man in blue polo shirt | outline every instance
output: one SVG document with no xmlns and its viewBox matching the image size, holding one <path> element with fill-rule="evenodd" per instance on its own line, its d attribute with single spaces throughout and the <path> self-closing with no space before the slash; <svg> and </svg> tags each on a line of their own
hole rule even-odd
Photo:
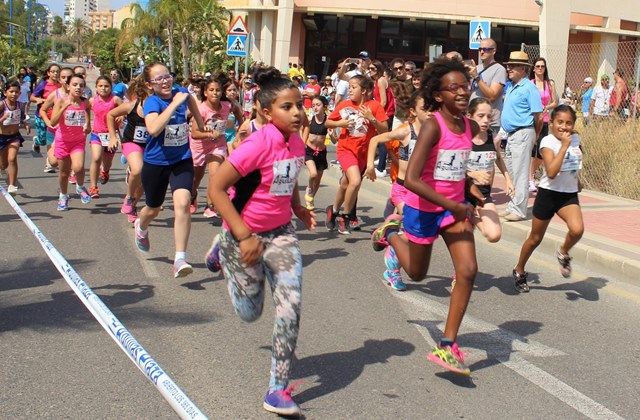
<svg viewBox="0 0 640 420">
<path fill-rule="evenodd" d="M 537 88 L 528 78 L 530 64 L 526 53 L 519 51 L 515 51 L 510 54 L 509 60 L 506 64 L 508 76 L 513 83 L 505 96 L 501 118 L 502 129 L 507 133 L 507 143 L 505 152 L 507 157 L 507 168 L 513 180 L 515 193 L 508 205 L 506 211 L 500 214 L 508 221 L 518 221 L 525 220 L 527 216 L 527 207 L 529 194 L 528 185 L 531 154 L 535 141 L 538 137 L 542 127 L 543 108 L 540 94 Z"/>
</svg>

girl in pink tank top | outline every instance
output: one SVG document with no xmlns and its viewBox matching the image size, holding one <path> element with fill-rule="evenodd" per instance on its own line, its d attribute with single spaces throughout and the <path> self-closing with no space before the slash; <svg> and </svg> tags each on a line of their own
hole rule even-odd
<svg viewBox="0 0 640 420">
<path fill-rule="evenodd" d="M 60 192 L 57 210 L 62 211 L 68 210 L 68 203 L 69 197 L 67 193 L 69 176 L 72 169 L 75 173 L 76 179 L 76 191 L 83 204 L 89 203 L 91 199 L 86 188 L 83 184 L 85 171 L 84 166 L 86 136 L 91 130 L 91 123 L 90 114 L 91 106 L 88 99 L 83 98 L 85 86 L 85 79 L 79 75 L 72 75 L 67 80 L 68 94 L 56 100 L 50 121 L 53 126 L 58 125 L 55 136 L 54 145 L 54 153 L 60 169 L 58 179 Z"/>
<path fill-rule="evenodd" d="M 90 99 L 92 109 L 94 116 L 93 130 L 91 133 L 90 145 L 92 158 L 89 172 L 90 178 L 89 194 L 95 199 L 100 197 L 98 186 L 98 181 L 103 185 L 107 183 L 110 177 L 109 172 L 112 165 L 113 158 L 116 150 L 109 150 L 110 137 L 106 119 L 108 112 L 120 105 L 122 101 L 120 98 L 112 94 L 112 83 L 110 79 L 105 76 L 99 76 L 96 81 L 96 96 Z"/>
<path fill-rule="evenodd" d="M 433 118 L 428 119 L 421 128 L 406 171 L 405 186 L 407 190 L 403 216 L 391 215 L 372 235 L 373 248 L 377 251 L 385 249 L 386 281 L 391 284 L 394 271 L 399 276 L 399 271 L 402 267 L 413 281 L 422 281 L 426 276 L 429 266 L 433 243 L 438 235 L 442 235 L 449 250 L 457 278 L 456 286 L 451 292 L 451 301 L 443 337 L 428 356 L 429 360 L 453 372 L 466 375 L 470 374 L 456 342 L 458 331 L 471 294 L 477 270 L 473 228 L 469 220 L 474 208 L 464 201 L 465 186 L 470 185 L 473 196 L 477 198 L 480 206 L 484 204 L 484 198 L 478 189 L 466 180 L 466 162 L 472 147 L 472 139 L 479 131 L 478 123 L 467 119 L 465 115 L 471 92 L 470 77 L 464 64 L 455 60 L 439 59 L 430 66 L 425 75 L 422 86 L 425 108 L 434 111 Z M 404 226 L 404 234 L 400 234 L 401 222 Z"/>
</svg>

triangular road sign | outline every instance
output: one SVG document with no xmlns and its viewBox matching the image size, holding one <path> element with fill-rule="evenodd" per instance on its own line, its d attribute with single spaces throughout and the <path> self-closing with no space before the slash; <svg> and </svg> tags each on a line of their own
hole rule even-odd
<svg viewBox="0 0 640 420">
<path fill-rule="evenodd" d="M 241 16 L 238 16 L 234 21 L 230 27 L 228 34 L 248 35 L 248 32 L 247 27 L 244 21 Z"/>
</svg>

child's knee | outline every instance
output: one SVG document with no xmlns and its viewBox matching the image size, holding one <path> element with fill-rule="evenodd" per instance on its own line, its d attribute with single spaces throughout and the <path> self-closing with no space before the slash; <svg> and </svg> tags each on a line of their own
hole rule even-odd
<svg viewBox="0 0 640 420">
<path fill-rule="evenodd" d="M 463 264 L 459 264 L 455 267 L 456 277 L 460 279 L 468 279 L 472 282 L 474 281 L 477 274 L 478 268 L 476 261 L 465 261 Z"/>
<path fill-rule="evenodd" d="M 572 237 L 580 239 L 582 236 L 584 232 L 584 227 L 583 225 L 579 225 L 577 226 L 569 226 L 569 233 Z"/>
</svg>

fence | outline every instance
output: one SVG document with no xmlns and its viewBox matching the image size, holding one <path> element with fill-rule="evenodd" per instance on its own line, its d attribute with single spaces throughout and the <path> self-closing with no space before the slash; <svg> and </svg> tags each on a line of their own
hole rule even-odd
<svg viewBox="0 0 640 420">
<path fill-rule="evenodd" d="M 623 197 L 640 200 L 640 185 L 637 181 L 640 177 L 640 116 L 638 88 L 640 81 L 640 42 L 617 42 L 619 43 L 573 44 L 564 47 L 522 45 L 522 50 L 528 53 L 530 62 L 533 63 L 541 57 L 545 58 L 550 79 L 555 80 L 558 99 L 574 105 L 578 115 L 576 127 L 581 136 L 584 158 L 581 179 L 585 188 Z M 605 91 L 604 95 L 606 102 L 600 112 L 608 116 L 589 115 L 585 112 L 589 107 L 587 84 L 583 82 L 588 76 L 593 79 L 592 87 L 607 85 L 600 80 L 606 75 L 610 78 L 609 87 L 611 92 Z M 619 81 L 613 76 L 616 69 L 622 77 Z M 586 105 L 583 109 L 583 98 Z"/>
</svg>

